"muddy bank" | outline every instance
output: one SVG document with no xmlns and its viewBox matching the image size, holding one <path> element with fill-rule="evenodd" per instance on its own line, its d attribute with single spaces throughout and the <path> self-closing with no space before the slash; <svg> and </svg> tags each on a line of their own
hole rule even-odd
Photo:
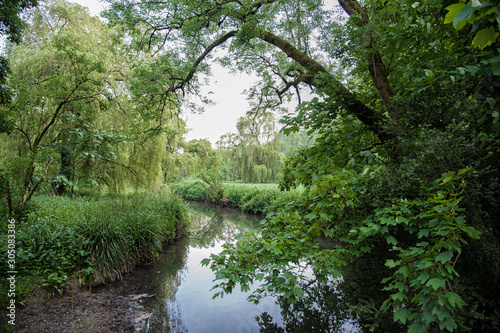
<svg viewBox="0 0 500 333">
<path fill-rule="evenodd" d="M 29 333 L 39 332 L 62 333 L 71 333 L 75 332 L 88 333 L 121 332 L 138 332 L 138 323 L 150 315 L 143 311 L 141 300 L 148 295 L 137 295 L 121 296 L 109 293 L 96 291 L 90 292 L 75 288 L 71 291 L 65 292 L 63 296 L 57 296 L 48 301 L 46 295 L 41 293 L 32 297 L 26 306 L 16 311 L 16 332 Z"/>
</svg>

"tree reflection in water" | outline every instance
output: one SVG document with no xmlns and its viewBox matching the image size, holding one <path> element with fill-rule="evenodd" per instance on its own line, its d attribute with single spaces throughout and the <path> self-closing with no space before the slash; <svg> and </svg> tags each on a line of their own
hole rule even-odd
<svg viewBox="0 0 500 333">
<path fill-rule="evenodd" d="M 338 291 L 336 279 L 323 284 L 311 283 L 303 286 L 306 292 L 293 304 L 288 304 L 284 298 L 267 297 L 257 306 L 245 300 L 250 294 L 237 291 L 222 298 L 212 299 L 214 274 L 209 268 L 201 266 L 201 260 L 210 256 L 210 253 L 219 253 L 222 249 L 222 244 L 235 241 L 235 237 L 242 232 L 254 230 L 258 225 L 261 217 L 245 214 L 238 210 L 226 209 L 203 204 L 191 203 L 190 208 L 191 225 L 187 236 L 166 247 L 160 259 L 153 265 L 138 268 L 135 274 L 128 276 L 122 281 L 108 286 L 123 295 L 146 294 L 153 296 L 143 300 L 144 310 L 152 314 L 150 318 L 142 322 L 142 332 L 255 332 L 259 330 L 263 332 L 356 332 L 361 330 L 350 316 L 345 298 Z"/>
<path fill-rule="evenodd" d="M 275 323 L 270 315 L 265 313 L 257 317 L 260 329 L 260 332 L 267 333 L 275 332 L 284 333 L 309 332 L 313 333 L 336 332 L 359 332 L 360 329 L 351 316 L 348 305 L 343 299 L 341 294 L 337 289 L 337 280 L 320 283 L 313 283 L 308 286 L 303 286 L 305 291 L 303 296 L 297 298 L 296 302 L 292 304 L 282 297 L 278 297 L 278 303 L 281 309 L 281 316 L 285 327 L 280 327 Z"/>
<path fill-rule="evenodd" d="M 251 231 L 258 226 L 260 219 L 259 217 L 243 213 L 239 210 L 224 208 L 213 206 L 207 204 L 191 203 L 189 207 L 191 212 L 190 215 L 191 222 L 189 239 L 191 246 L 202 248 L 209 248 L 221 243 L 233 242 L 238 234 L 242 232 Z"/>
</svg>

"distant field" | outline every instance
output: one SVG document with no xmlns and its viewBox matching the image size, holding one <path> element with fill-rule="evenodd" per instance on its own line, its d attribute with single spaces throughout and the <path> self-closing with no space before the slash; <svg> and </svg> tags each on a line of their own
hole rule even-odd
<svg viewBox="0 0 500 333">
<path fill-rule="evenodd" d="M 219 201 L 214 201 L 214 199 L 203 185 L 197 180 L 189 179 L 179 182 L 167 184 L 173 191 L 188 200 L 203 201 L 211 201 L 220 204 L 234 207 L 238 207 L 244 211 L 255 214 L 266 214 L 271 212 L 275 212 L 279 209 L 296 200 L 302 195 L 303 189 L 301 188 L 289 191 L 279 191 L 277 183 L 252 183 L 230 182 L 224 182 L 222 187 L 223 193 L 223 200 Z"/>
<path fill-rule="evenodd" d="M 229 187 L 245 187 L 249 188 L 266 189 L 278 189 L 278 184 L 274 183 L 249 183 L 231 182 L 224 182 L 223 185 Z"/>
<path fill-rule="evenodd" d="M 265 190 L 273 189 L 278 190 L 278 184 L 276 183 L 252 183 L 230 182 L 224 182 L 223 184 L 225 187 L 242 188 L 256 189 Z M 305 189 L 304 188 L 301 184 L 297 189 L 291 190 L 294 192 L 301 192 Z"/>
<path fill-rule="evenodd" d="M 263 189 L 278 189 L 278 184 L 276 183 L 246 183 L 238 182 L 232 181 L 234 182 L 223 182 L 222 184 L 226 187 L 250 188 Z M 197 179 L 184 179 L 180 182 L 182 183 L 186 183 L 187 184 L 194 183 L 200 181 Z"/>
</svg>

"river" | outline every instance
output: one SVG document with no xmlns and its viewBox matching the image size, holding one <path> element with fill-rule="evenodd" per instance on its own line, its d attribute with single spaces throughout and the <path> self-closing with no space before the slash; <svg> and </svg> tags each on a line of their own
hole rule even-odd
<svg viewBox="0 0 500 333">
<path fill-rule="evenodd" d="M 261 328 L 256 318 L 264 313 L 270 315 L 267 327 L 279 332 L 285 332 L 280 328 L 284 325 L 280 307 L 274 297 L 266 297 L 257 305 L 246 301 L 249 294 L 235 290 L 232 294 L 216 299 L 211 298 L 216 291 L 211 291 L 215 274 L 209 268 L 201 265 L 201 261 L 212 253 L 219 253 L 224 243 L 233 241 L 239 233 L 253 230 L 258 224 L 260 219 L 254 215 L 245 214 L 238 210 L 216 207 L 204 204 L 189 203 L 191 225 L 187 236 L 166 247 L 164 252 L 157 263 L 140 267 L 131 275 L 127 275 L 121 282 L 108 284 L 104 289 L 115 294 L 130 295 L 139 295 L 145 316 L 139 325 L 142 332 L 202 332 L 206 333 L 215 332 L 259 332 Z M 348 321 L 340 326 L 344 332 L 357 331 Z M 315 318 L 315 324 L 319 320 Z"/>
</svg>

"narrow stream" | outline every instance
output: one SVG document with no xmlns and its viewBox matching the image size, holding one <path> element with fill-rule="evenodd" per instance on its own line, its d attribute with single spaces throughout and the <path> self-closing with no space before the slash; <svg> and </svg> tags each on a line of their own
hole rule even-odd
<svg viewBox="0 0 500 333">
<path fill-rule="evenodd" d="M 212 253 L 220 253 L 224 243 L 233 241 L 239 233 L 257 228 L 260 218 L 231 209 L 223 208 L 197 203 L 189 203 L 191 223 L 190 229 L 187 236 L 168 246 L 157 263 L 139 268 L 131 275 L 124 276 L 124 280 L 104 286 L 102 291 L 139 299 L 142 306 L 141 311 L 147 314 L 139 323 L 140 331 L 150 333 L 165 332 L 218 333 L 229 332 L 233 333 L 244 332 L 283 332 L 287 331 L 300 332 L 355 332 L 359 329 L 340 305 L 335 303 L 326 310 L 323 304 L 332 298 L 337 299 L 334 283 L 318 287 L 302 302 L 293 307 L 284 305 L 287 310 L 283 312 L 275 297 L 266 297 L 257 305 L 246 301 L 249 294 L 241 292 L 237 288 L 232 294 L 219 298 L 213 299 L 214 274 L 209 267 L 202 267 L 201 261 Z M 268 313 L 261 318 L 267 319 L 267 324 L 260 328 L 256 317 Z"/>
<path fill-rule="evenodd" d="M 265 312 L 271 315 L 277 324 L 281 324 L 280 308 L 272 297 L 265 298 L 257 306 L 247 301 L 248 293 L 241 293 L 238 289 L 222 298 L 211 299 L 215 291 L 210 291 L 213 285 L 214 274 L 209 267 L 203 267 L 200 262 L 212 253 L 219 253 L 224 243 L 233 241 L 240 232 L 253 230 L 258 224 L 260 218 L 231 209 L 225 209 L 197 203 L 190 203 L 190 212 L 191 224 L 189 234 L 166 248 L 158 263 L 152 265 L 140 267 L 131 275 L 124 276 L 123 281 L 109 284 L 105 289 L 115 294 L 128 295 L 143 295 L 142 302 L 145 312 L 151 313 L 150 317 L 141 323 L 141 332 L 259 332 L 259 326 L 255 317 Z"/>
</svg>

